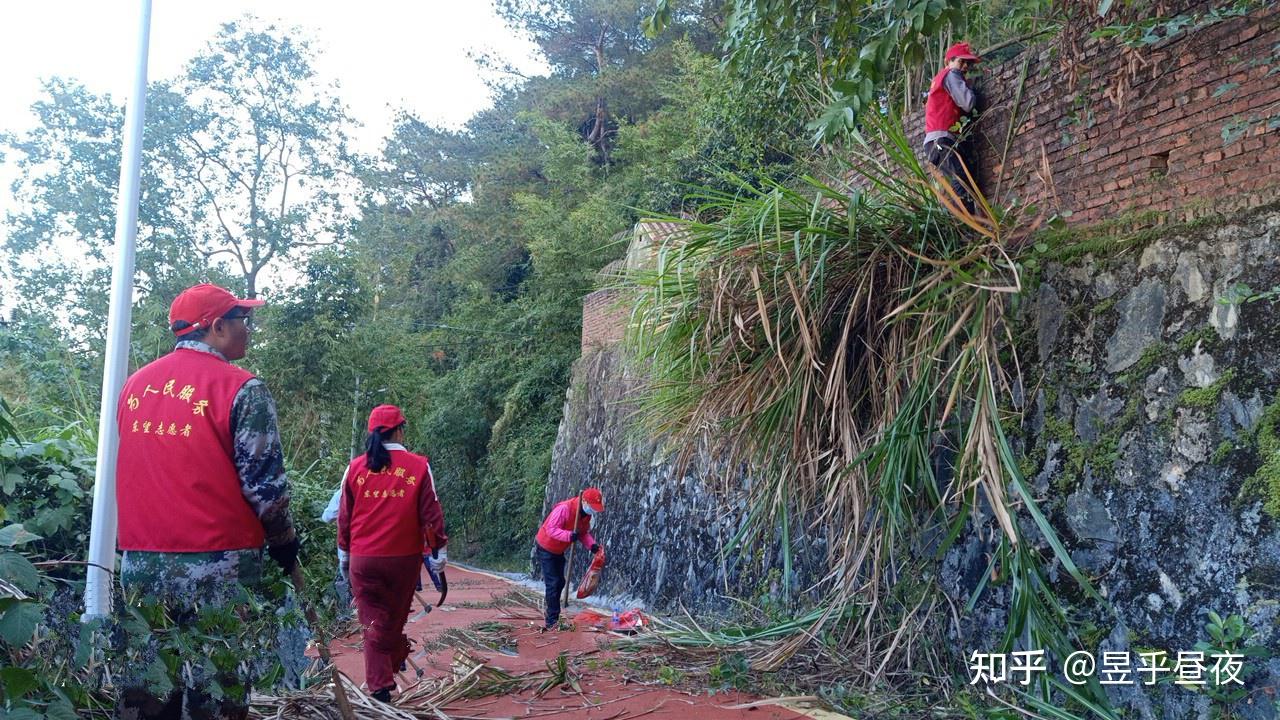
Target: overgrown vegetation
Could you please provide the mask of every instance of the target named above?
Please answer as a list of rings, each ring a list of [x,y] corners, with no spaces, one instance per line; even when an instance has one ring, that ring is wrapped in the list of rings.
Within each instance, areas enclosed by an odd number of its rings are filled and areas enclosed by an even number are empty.
[[[30,438],[18,438],[18,428],[5,404],[0,404],[0,575],[0,708],[7,717],[33,720],[74,718],[76,709],[111,715],[117,689],[125,682],[142,682],[162,697],[191,672],[216,678],[238,667],[251,666],[259,690],[281,683],[296,685],[307,662],[302,656],[306,635],[295,603],[286,600],[287,585],[277,572],[269,573],[266,584],[256,589],[240,588],[234,606],[199,609],[199,618],[179,625],[155,598],[115,596],[115,612],[110,619],[81,623],[85,551],[91,507],[93,457],[77,438],[80,426],[40,430]],[[308,601],[334,605],[323,586],[315,586]],[[217,692],[244,693],[239,685],[214,683]],[[331,562],[326,558],[312,569],[327,579]]]
[[[852,169],[870,190],[847,193],[808,179],[801,190],[777,185],[730,194],[705,191],[697,218],[658,251],[657,267],[633,276],[641,293],[630,336],[637,356],[652,377],[652,391],[643,401],[646,419],[682,447],[705,447],[730,466],[746,461],[756,474],[746,535],[729,544],[779,535],[786,588],[791,575],[789,526],[802,520],[822,526],[829,543],[828,570],[814,613],[762,634],[786,641],[753,645],[752,667],[772,670],[816,637],[833,634],[839,647],[859,648],[866,687],[927,667],[944,676],[953,659],[938,651],[947,610],[933,587],[902,593],[916,578],[931,578],[935,559],[972,520],[998,529],[997,549],[968,606],[979,604],[989,583],[1009,583],[1010,611],[1001,649],[1042,648],[1064,658],[1076,644],[1066,606],[1046,579],[1046,562],[1058,562],[1088,596],[1101,601],[1038,509],[1001,422],[1020,378],[1006,373],[1018,363],[1001,361],[1012,340],[1004,323],[1006,298],[1021,291],[1018,259],[1037,223],[1015,211],[993,209],[977,194],[977,212],[968,212],[952,189],[918,164],[896,117],[866,123],[866,146],[888,150],[889,163],[880,164],[872,152],[855,151]],[[1033,525],[1045,546],[1037,548],[1022,524]],[[1051,680],[1037,690],[1048,702]],[[723,646],[704,635],[696,644]]]
[[[988,592],[1007,592],[1012,610],[1003,646],[1060,649],[1071,641],[1071,612],[1046,580],[1045,569],[1058,562],[1085,596],[1091,592],[1037,509],[1005,429],[1017,424],[1005,306],[1044,260],[1132,252],[1163,232],[1152,217],[1128,218],[1087,241],[1050,234],[1026,244],[1035,219],[986,204],[969,213],[929,178],[882,110],[912,111],[948,44],[963,37],[1000,57],[1054,31],[1070,73],[1070,50],[1089,29],[1135,46],[1237,12],[1249,3],[1230,3],[1190,18],[1154,18],[1148,3],[985,0],[981,2],[499,0],[499,13],[534,39],[552,71],[546,78],[493,78],[494,104],[454,131],[400,111],[379,154],[363,158],[346,147],[351,125],[338,92],[315,74],[313,49],[301,33],[245,19],[227,24],[179,75],[152,84],[131,353],[135,367],[168,351],[167,305],[179,289],[203,279],[268,298],[246,366],[264,378],[277,400],[313,603],[332,614],[333,528],[316,520],[360,440],[363,415],[375,404],[392,401],[406,408],[410,446],[431,456],[457,557],[520,568],[539,515],[570,368],[579,353],[581,298],[596,287],[599,268],[622,255],[630,227],[643,216],[693,217],[654,273],[637,279],[649,293],[634,342],[659,379],[649,407],[665,432],[715,431],[721,450],[766,472],[752,492],[751,528],[770,538],[815,519],[832,533],[831,576],[817,594],[799,598],[788,553],[778,574],[790,595],[768,607],[772,622],[740,628],[713,682],[735,688],[757,669],[777,667],[812,638],[833,658],[858,641],[867,667],[853,682],[833,678],[827,695],[842,708],[881,707],[869,694],[912,678],[922,664],[943,679],[955,670],[939,651],[945,613],[933,566],[940,549],[975,522],[1000,539],[968,611]],[[67,706],[99,705],[75,617],[82,567],[61,562],[83,557],[106,307],[107,263],[122,114],[116,102],[66,78],[53,78],[35,107],[37,126],[0,134],[0,151],[18,170],[3,269],[15,311],[0,327],[0,396],[13,402],[17,418],[0,413],[1,517],[0,649],[6,710],[59,718]],[[137,608],[156,654],[156,676],[170,676],[180,643],[163,613]],[[1280,499],[1274,411],[1269,411],[1255,439],[1265,463],[1250,483]],[[818,178],[845,177],[848,154],[872,190],[852,193]],[[1113,458],[1114,443],[1069,456],[1073,465]],[[1276,292],[1235,288],[1237,302],[1272,302]],[[270,186],[289,201],[269,207],[250,188]],[[1189,406],[1211,403],[1221,386],[1183,397]],[[783,619],[797,597],[822,610]],[[1043,704],[1051,688],[1041,684],[1025,702]],[[235,161],[290,154],[297,163]],[[874,162],[871,144],[889,150],[889,165]]]

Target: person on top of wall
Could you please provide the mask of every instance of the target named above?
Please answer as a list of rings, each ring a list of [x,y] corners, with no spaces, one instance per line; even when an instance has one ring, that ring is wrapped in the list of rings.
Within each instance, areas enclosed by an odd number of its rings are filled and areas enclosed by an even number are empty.
[[[971,51],[969,43],[961,42],[950,47],[945,54],[945,65],[932,80],[926,100],[924,148],[928,161],[946,175],[952,186],[972,213],[973,201],[966,185],[966,175],[956,133],[961,117],[973,113],[976,98],[966,73],[982,59]],[[976,169],[969,165],[969,172],[976,177]]]
[[[580,497],[569,498],[556,504],[542,523],[536,537],[535,555],[543,577],[545,588],[545,622],[542,630],[547,631],[557,627],[561,611],[560,596],[566,582],[566,562],[565,553],[574,542],[579,542],[594,554],[603,550],[590,533],[591,519],[605,510],[601,490],[592,486],[583,491]]]
[[[426,556],[432,570],[440,573],[447,565],[445,522],[427,457],[407,451],[403,445],[406,421],[400,409],[393,405],[380,405],[371,410],[365,454],[353,458],[346,472],[338,516],[338,547],[349,554],[349,572],[359,620],[363,628],[366,683],[374,698],[387,703],[395,686],[394,672],[409,656],[409,642],[403,632],[426,548],[431,552]]]
[[[136,371],[123,386],[118,413],[118,546],[123,552],[121,580],[126,591],[161,601],[181,628],[196,623],[200,610],[242,604],[240,593],[261,584],[264,542],[269,555],[288,576],[297,561],[299,543],[290,514],[290,486],[286,476],[274,401],[261,379],[231,363],[246,356],[254,308],[264,305],[263,300],[236,298],[231,292],[211,284],[199,284],[181,292],[171,304],[168,323],[177,340],[173,351]],[[184,672],[185,684],[163,698],[152,695],[144,679],[124,679],[118,715],[126,720],[145,718],[244,718],[248,715],[247,695],[253,678],[243,669],[211,677],[198,662]]]

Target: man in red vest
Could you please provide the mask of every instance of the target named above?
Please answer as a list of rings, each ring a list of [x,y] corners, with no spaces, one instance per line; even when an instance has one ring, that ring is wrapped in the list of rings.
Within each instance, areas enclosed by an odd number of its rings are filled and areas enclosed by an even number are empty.
[[[574,541],[579,542],[593,553],[601,552],[601,548],[589,531],[592,517],[604,511],[602,492],[597,488],[591,487],[584,490],[580,496],[567,499],[556,504],[543,522],[537,534],[535,554],[544,580],[546,613],[543,631],[557,628],[560,612],[560,595],[565,585],[566,558],[565,553]]]
[[[289,511],[290,489],[285,473],[274,402],[264,383],[231,362],[246,356],[253,309],[264,304],[261,300],[242,300],[220,287],[201,283],[178,294],[171,306],[168,323],[177,340],[174,351],[139,369],[124,383],[117,418],[120,436],[117,497],[122,583],[129,595],[160,601],[181,628],[195,623],[200,609],[243,606],[246,592],[261,580],[263,545],[287,575],[296,563],[299,545]],[[190,662],[168,697],[155,697],[141,678],[124,678],[120,701],[122,718],[247,717],[247,694],[252,677],[208,670],[213,666]]]
[[[965,73],[981,60],[971,49],[967,41],[950,46],[945,55],[946,65],[936,74],[931,83],[925,107],[925,129],[924,148],[929,162],[940,169],[949,179],[953,187],[972,212],[972,199],[964,183],[967,175],[963,169],[956,134],[961,117],[972,112],[975,105],[975,97]]]

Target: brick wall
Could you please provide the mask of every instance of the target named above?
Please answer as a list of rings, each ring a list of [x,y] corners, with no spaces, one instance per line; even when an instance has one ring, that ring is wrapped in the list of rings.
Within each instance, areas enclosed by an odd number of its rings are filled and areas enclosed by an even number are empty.
[[[609,346],[623,338],[630,309],[620,304],[618,291],[611,289],[602,289],[587,295],[583,302],[583,318],[581,350],[584,355],[591,350]]]
[[[583,317],[581,341],[581,352],[585,355],[591,350],[609,346],[621,340],[624,335],[630,308],[620,303],[620,292],[610,286],[588,294],[583,301]],[[617,276],[625,267],[625,259],[608,264],[599,274],[601,285],[613,285]]]
[[[1280,198],[1280,5],[1273,4],[1248,15],[1173,36],[1132,55],[1115,41],[1087,39],[1081,46],[1079,77],[1073,90],[1053,42],[989,69],[978,82],[986,109],[970,149],[977,154],[979,180],[983,191],[1003,204],[1013,199],[1061,212],[1070,223],[1087,224],[1133,211],[1164,210],[1179,218],[1256,206]],[[922,112],[908,120],[909,136],[919,148],[923,135]],[[1129,78],[1120,103],[1106,96],[1121,74]],[[1028,66],[1019,108],[1014,105],[1024,60]],[[1010,118],[1016,114],[1016,123],[1006,156],[1004,152]]]
[[[600,271],[598,284],[604,288],[588,294],[583,301],[583,315],[581,347],[584,356],[590,350],[609,346],[621,340],[624,335],[631,308],[622,301],[620,293],[611,287],[617,285],[619,275],[628,270],[637,270],[655,263],[658,249],[681,231],[683,226],[678,223],[646,220],[639,223],[633,228],[627,254],[624,258],[611,263]]]

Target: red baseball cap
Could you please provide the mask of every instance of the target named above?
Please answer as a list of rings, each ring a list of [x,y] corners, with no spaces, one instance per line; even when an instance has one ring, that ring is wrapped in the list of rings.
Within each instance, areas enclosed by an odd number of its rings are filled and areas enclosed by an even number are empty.
[[[387,404],[376,406],[371,412],[368,423],[368,431],[371,432],[378,428],[387,429],[392,429],[406,422],[405,418],[398,406]]]
[[[946,52],[945,57],[946,62],[956,59],[968,60],[979,63],[982,59],[973,52],[968,42],[961,42],[951,46]]]
[[[263,306],[265,302],[259,299],[239,299],[226,289],[207,283],[203,283],[184,290],[172,302],[169,314],[169,324],[173,333],[180,337],[195,330],[208,328],[214,320],[221,317],[234,308],[239,307],[248,309]]]
[[[589,487],[584,490],[581,497],[583,502],[589,510],[590,514],[592,514],[604,511],[604,505],[601,491],[597,488],[593,487]]]

